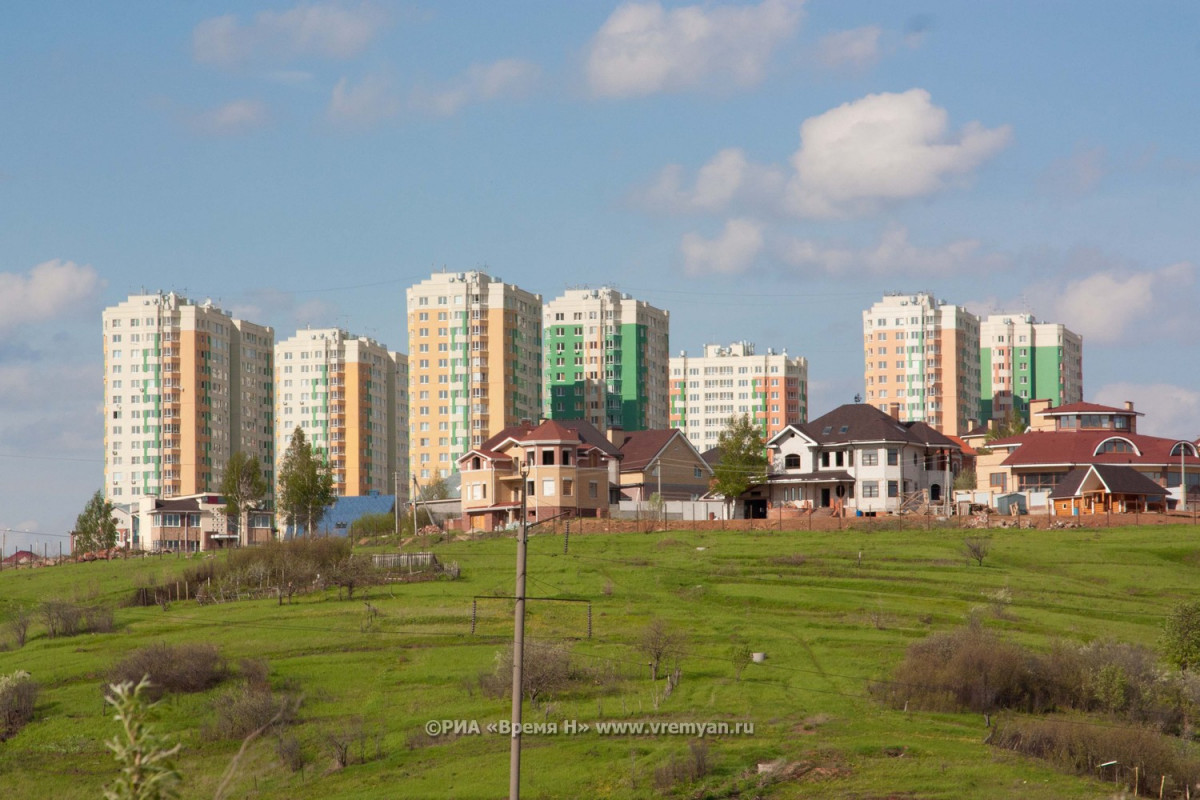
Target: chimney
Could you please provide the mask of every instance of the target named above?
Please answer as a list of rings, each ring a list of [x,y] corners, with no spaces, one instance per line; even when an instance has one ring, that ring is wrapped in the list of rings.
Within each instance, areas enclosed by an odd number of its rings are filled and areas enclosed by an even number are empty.
[[[616,448],[620,449],[624,444],[626,440],[625,433],[622,426],[615,425],[608,428],[608,437],[610,441]]]
[[[1128,401],[1124,401],[1124,406],[1127,411],[1134,411],[1134,401]]]
[[[894,402],[890,404],[889,409],[889,413],[892,418],[898,420],[900,419],[900,403]]]

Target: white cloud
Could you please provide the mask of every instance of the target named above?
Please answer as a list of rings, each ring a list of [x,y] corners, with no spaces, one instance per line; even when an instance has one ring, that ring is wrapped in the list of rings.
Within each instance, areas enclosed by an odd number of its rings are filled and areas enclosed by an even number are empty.
[[[965,176],[1010,143],[1012,133],[1008,125],[989,130],[974,122],[966,125],[958,136],[948,136],[946,111],[933,105],[927,92],[915,88],[902,94],[871,95],[805,120],[801,126],[801,145],[791,158],[792,170],[779,166],[754,164],[739,147],[722,150],[699,170],[691,187],[684,169],[676,164],[663,169],[649,188],[635,193],[638,204],[655,211],[722,213],[734,208],[809,218],[863,216],[885,203],[934,194]]]
[[[708,240],[695,233],[686,234],[681,241],[681,247],[684,257],[686,270],[689,274],[698,275],[710,273],[735,274],[746,271],[763,248],[764,240],[764,225],[751,219],[739,218],[727,221],[723,231],[717,238]]]
[[[723,5],[687,6],[666,10],[659,2],[625,3],[613,12],[592,40],[586,66],[588,82],[594,95],[606,97],[643,96],[665,91],[688,89],[729,81],[737,85],[751,85],[761,80],[772,52],[796,32],[801,16],[802,0],[765,0],[757,5],[743,6]]]
[[[473,64],[464,75],[447,85],[436,89],[419,89],[414,91],[410,101],[414,109],[440,116],[452,115],[468,104],[507,98],[518,98],[527,94],[539,78],[540,69],[536,64],[518,59],[504,59],[488,64]]]
[[[1089,148],[1080,146],[1069,156],[1052,162],[1042,176],[1041,182],[1042,188],[1054,194],[1077,195],[1086,194],[1095,188],[1109,172],[1107,152],[1103,145]]]
[[[801,126],[801,146],[791,160],[797,172],[789,188],[789,204],[794,213],[807,217],[841,217],[867,213],[885,202],[930,195],[944,189],[951,180],[966,175],[1008,145],[1012,138],[1009,125],[988,130],[977,122],[968,123],[956,137],[948,135],[947,111],[932,104],[929,93],[921,88],[898,94],[873,94],[808,119]]]
[[[1146,414],[1138,422],[1139,433],[1172,438],[1181,438],[1194,441],[1200,433],[1200,391],[1165,383],[1141,384],[1126,382],[1118,382],[1105,385],[1095,392],[1092,398],[1095,402],[1120,408],[1125,401],[1133,401],[1137,410]]]
[[[71,261],[51,260],[37,265],[26,274],[0,272],[0,331],[27,323],[42,321],[66,313],[97,294],[103,283],[96,271],[89,265],[80,266]]]
[[[826,36],[817,45],[816,56],[817,62],[828,69],[838,71],[860,71],[875,65],[882,55],[881,44],[882,29],[877,26],[869,26],[840,32]]]
[[[230,67],[253,61],[286,61],[303,57],[315,57],[340,60],[352,57],[363,51],[386,21],[384,15],[372,6],[365,4],[354,7],[329,3],[300,4],[286,11],[262,11],[244,25],[232,14],[206,20],[198,24],[193,32],[193,55],[198,62],[224,67]]]
[[[758,165],[749,161],[740,148],[728,148],[719,152],[698,171],[694,183],[690,188],[685,186],[686,176],[682,165],[672,165],[665,167],[651,186],[636,194],[636,202],[649,210],[661,212],[719,212],[734,205],[763,208],[778,208],[787,182],[787,176],[778,168]]]
[[[1055,317],[1092,343],[1113,343],[1121,341],[1134,325],[1153,322],[1157,325],[1171,327],[1177,320],[1177,314],[1168,312],[1176,299],[1185,296],[1183,290],[1194,282],[1194,267],[1182,261],[1156,271],[1125,274],[1115,271],[1100,272],[1068,282],[1065,286],[1041,290],[1054,292]]]
[[[378,74],[367,75],[358,85],[352,85],[347,78],[342,78],[333,90],[328,111],[328,117],[336,123],[359,126],[367,126],[395,116],[401,112],[402,103],[388,78]]]
[[[823,244],[807,239],[791,239],[780,246],[780,255],[785,262],[802,270],[814,270],[836,277],[859,275],[907,275],[947,277],[986,265],[996,265],[1003,260],[998,256],[985,256],[980,253],[980,241],[972,239],[957,240],[935,248],[922,247],[911,242],[905,226],[892,224],[882,232],[878,245],[862,248]]]
[[[194,119],[194,127],[201,132],[218,135],[228,135],[246,132],[261,127],[268,122],[267,106],[259,100],[239,99],[199,114]]]

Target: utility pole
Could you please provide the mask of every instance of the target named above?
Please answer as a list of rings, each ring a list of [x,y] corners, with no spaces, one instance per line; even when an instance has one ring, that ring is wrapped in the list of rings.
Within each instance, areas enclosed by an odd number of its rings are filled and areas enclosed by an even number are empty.
[[[512,703],[512,723],[510,753],[510,773],[509,800],[519,800],[520,785],[521,731],[523,688],[523,667],[526,567],[528,526],[527,507],[527,493],[528,459],[520,462],[519,472],[521,476],[521,524],[518,530],[515,598]]]
[[[400,534],[400,515],[399,492],[399,484],[400,472],[396,470],[393,474],[394,494],[394,518],[395,532],[399,542]]]
[[[414,488],[414,495],[411,501],[413,524],[413,537],[414,543],[416,542],[417,530],[417,501],[421,490],[416,475],[414,474],[412,479]]]

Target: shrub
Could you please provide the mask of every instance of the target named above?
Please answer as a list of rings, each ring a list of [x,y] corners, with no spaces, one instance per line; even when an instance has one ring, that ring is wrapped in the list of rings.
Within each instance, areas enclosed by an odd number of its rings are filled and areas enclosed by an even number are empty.
[[[0,677],[0,743],[16,734],[26,724],[32,720],[39,688],[27,672],[19,671]]]
[[[688,754],[674,756],[665,764],[655,769],[654,777],[655,787],[661,791],[668,791],[679,783],[695,781],[705,776],[709,772],[707,743],[702,740],[690,742]]]
[[[1161,786],[1166,796],[1180,797],[1185,786],[1194,785],[1200,778],[1200,761],[1181,750],[1170,738],[1145,727],[1097,725],[1084,720],[1054,717],[1043,719],[1006,718],[998,724],[991,739],[991,745],[1048,760],[1063,771],[1108,779],[1116,775],[1122,783],[1131,787],[1137,774],[1135,794],[1156,795]],[[1110,769],[1118,772],[1100,773],[1098,766],[1117,761]]]
[[[1164,624],[1160,642],[1164,657],[1169,663],[1181,670],[1187,670],[1200,666],[1200,602],[1190,602],[1176,606]]]
[[[151,700],[156,700],[167,692],[195,692],[207,690],[221,682],[227,676],[227,668],[216,646],[204,644],[192,644],[170,645],[159,643],[135,651],[112,667],[109,672],[107,682],[114,684],[128,683],[132,685],[148,676],[151,685],[142,691]]]
[[[910,646],[902,663],[896,670],[891,683],[875,687],[891,703],[902,706],[910,702],[920,708],[943,711],[967,710],[985,712],[1001,708],[1020,708],[1030,710],[1034,703],[1032,659],[1021,647],[1004,642],[978,626],[969,626],[953,632],[935,634]]]
[[[259,690],[245,686],[222,692],[214,701],[216,720],[210,725],[205,727],[203,732],[209,739],[243,739],[252,734],[288,724],[293,720],[295,704],[290,698],[278,698],[269,690]]]
[[[28,609],[23,607],[19,607],[12,618],[9,622],[9,627],[13,634],[18,648],[23,647],[26,641],[29,627],[32,622],[32,616]]]
[[[542,644],[526,640],[525,645],[525,655],[522,667],[522,692],[535,707],[538,701],[568,688],[573,681],[582,675],[573,673],[569,647],[559,644]],[[513,676],[513,648],[511,644],[506,650],[497,653],[494,670],[479,677],[480,690],[489,697],[511,696]]]

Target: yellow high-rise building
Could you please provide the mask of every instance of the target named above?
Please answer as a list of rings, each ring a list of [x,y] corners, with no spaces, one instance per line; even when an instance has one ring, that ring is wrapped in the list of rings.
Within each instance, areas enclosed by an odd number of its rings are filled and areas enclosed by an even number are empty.
[[[455,273],[437,273],[407,290],[409,350],[409,427],[410,473],[422,485],[436,477],[450,476],[460,455],[506,427],[538,418],[542,403],[542,297],[478,271]]]

